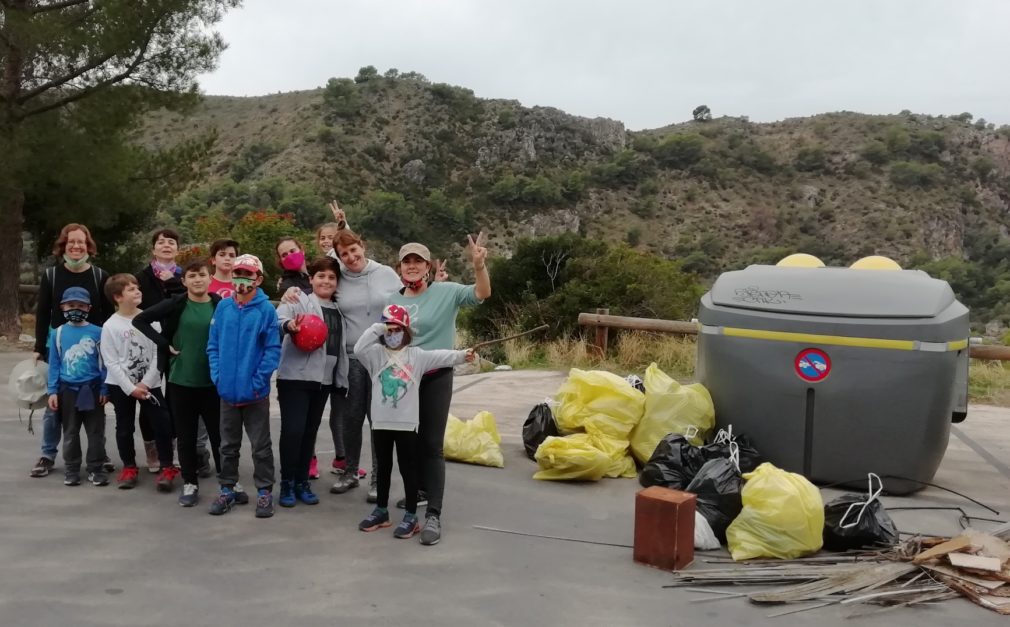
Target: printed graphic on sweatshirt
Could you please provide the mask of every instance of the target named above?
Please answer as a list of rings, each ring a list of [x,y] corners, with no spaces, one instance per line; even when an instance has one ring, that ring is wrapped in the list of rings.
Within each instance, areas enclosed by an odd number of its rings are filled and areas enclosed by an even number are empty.
[[[382,370],[379,376],[379,380],[381,387],[381,400],[382,404],[391,404],[392,408],[397,408],[397,404],[406,394],[412,378],[413,369],[411,365],[406,365],[404,369],[398,366],[391,366]]]
[[[142,380],[149,369],[152,355],[150,351],[146,349],[144,341],[146,338],[139,333],[136,329],[123,330],[123,346],[125,350],[124,360],[125,364],[125,369],[131,380],[136,382]]]
[[[87,377],[90,373],[94,372],[95,366],[98,362],[98,345],[92,337],[83,337],[75,344],[66,349],[63,353],[63,370],[69,378],[79,379]]]

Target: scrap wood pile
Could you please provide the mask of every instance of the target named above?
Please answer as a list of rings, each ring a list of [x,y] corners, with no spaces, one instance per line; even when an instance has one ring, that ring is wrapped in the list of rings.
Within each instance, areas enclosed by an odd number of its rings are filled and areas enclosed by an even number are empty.
[[[704,569],[674,572],[675,582],[667,586],[696,589],[700,586],[783,586],[750,593],[714,592],[721,596],[704,600],[744,597],[757,604],[779,604],[802,603],[803,607],[785,610],[771,616],[779,616],[834,605],[875,604],[887,607],[870,613],[901,607],[933,603],[963,596],[981,607],[1010,616],[1010,543],[1010,527],[1006,525],[989,534],[968,530],[955,538],[913,537],[888,549],[859,551],[792,560],[757,560],[726,568]]]

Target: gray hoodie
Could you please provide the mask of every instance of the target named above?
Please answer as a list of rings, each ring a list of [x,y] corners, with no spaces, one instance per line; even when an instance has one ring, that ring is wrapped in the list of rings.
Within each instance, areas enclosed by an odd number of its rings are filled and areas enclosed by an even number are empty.
[[[336,301],[344,318],[344,340],[348,357],[354,357],[354,345],[369,326],[380,321],[383,308],[389,303],[389,296],[403,287],[401,280],[392,268],[369,259],[362,273],[353,273],[341,264],[341,276],[336,295]]]
[[[348,389],[348,359],[344,341],[340,341],[339,352],[336,359],[328,355],[326,344],[313,352],[304,352],[295,346],[290,335],[285,330],[285,323],[293,319],[299,314],[314,314],[325,320],[322,309],[323,305],[316,296],[300,294],[298,304],[281,303],[276,311],[280,322],[281,335],[283,337],[280,362],[277,372],[277,379],[282,380],[309,381],[324,383],[332,383],[335,387]],[[346,336],[346,327],[341,330],[341,336]],[[327,305],[339,310],[336,305],[327,302]]]

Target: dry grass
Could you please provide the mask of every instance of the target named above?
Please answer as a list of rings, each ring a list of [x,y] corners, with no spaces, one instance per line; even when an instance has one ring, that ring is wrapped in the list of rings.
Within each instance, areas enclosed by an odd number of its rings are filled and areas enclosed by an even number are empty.
[[[1010,406],[1010,373],[1005,362],[996,361],[972,360],[969,371],[969,399],[974,402],[1003,406]]]

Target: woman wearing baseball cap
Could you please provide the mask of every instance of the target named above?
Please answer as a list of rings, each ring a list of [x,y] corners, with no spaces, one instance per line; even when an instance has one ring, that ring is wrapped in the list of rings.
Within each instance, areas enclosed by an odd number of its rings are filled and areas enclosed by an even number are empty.
[[[389,303],[399,305],[410,312],[414,333],[412,345],[427,350],[448,350],[454,347],[457,316],[461,307],[478,305],[491,295],[490,277],[486,265],[487,253],[481,232],[476,241],[468,234],[468,247],[476,280],[474,284],[468,285],[445,281],[428,282],[434,267],[429,249],[421,243],[406,243],[399,251],[397,269],[404,288],[391,296]],[[441,535],[441,517],[445,477],[445,465],[442,450],[453,385],[453,368],[445,367],[424,373],[419,386],[420,403],[418,439],[418,457],[422,492],[418,495],[418,503],[427,502],[425,521],[420,537],[421,544],[432,545],[439,542]]]

